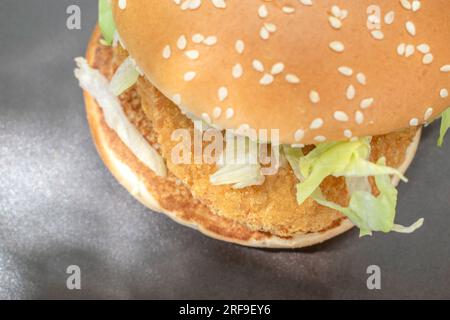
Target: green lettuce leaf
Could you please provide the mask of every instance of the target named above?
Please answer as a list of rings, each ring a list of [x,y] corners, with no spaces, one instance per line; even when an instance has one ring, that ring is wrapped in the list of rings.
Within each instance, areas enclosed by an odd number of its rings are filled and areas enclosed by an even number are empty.
[[[424,219],[420,219],[415,223],[408,227],[401,226],[394,223],[397,201],[397,197],[398,193],[396,189],[392,184],[389,175],[379,175],[375,177],[377,187],[380,191],[380,195],[376,197],[369,192],[363,191],[357,191],[352,194],[349,206],[346,208],[324,199],[320,193],[316,192],[312,195],[313,199],[320,204],[338,211],[347,216],[360,230],[360,236],[372,235],[372,232],[382,232],[387,233],[393,231],[403,233],[412,233],[423,225]],[[385,166],[385,159],[381,158],[376,164],[382,167]]]
[[[441,120],[440,136],[438,142],[438,146],[442,146],[443,145],[445,136],[447,132],[450,127],[450,108],[443,112]]]
[[[139,77],[139,73],[136,69],[135,62],[129,56],[119,67],[113,77],[110,83],[109,89],[114,95],[118,96],[133,86],[137,81]]]
[[[301,149],[302,148],[294,148],[287,145],[283,145],[283,151],[285,156],[289,163],[295,175],[299,181],[303,181],[305,180],[302,174],[301,174],[299,161],[301,157],[305,156],[304,155]]]
[[[111,45],[113,41],[116,28],[115,23],[113,17],[113,12],[112,7],[111,0],[99,0],[99,26],[105,42],[109,45]]]
[[[379,163],[375,164],[367,160],[369,157],[371,149],[370,144],[370,138],[362,138],[355,141],[326,143],[320,144],[305,157],[301,157],[299,161],[301,175],[306,178],[297,185],[297,200],[300,205],[317,190],[324,179],[329,176],[342,177],[362,177],[386,175],[398,175],[402,180],[407,181],[401,172],[395,169]]]

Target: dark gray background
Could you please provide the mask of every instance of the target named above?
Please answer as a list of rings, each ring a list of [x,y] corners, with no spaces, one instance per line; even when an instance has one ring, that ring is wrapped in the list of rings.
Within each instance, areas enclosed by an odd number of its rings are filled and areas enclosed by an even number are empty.
[[[281,298],[450,298],[450,211],[449,170],[450,140],[443,149],[436,148],[437,124],[427,128],[416,160],[408,173],[411,183],[402,184],[397,222],[408,224],[423,216],[427,218],[424,227],[412,235],[378,234],[371,238],[358,239],[358,232],[354,230],[328,243],[304,250],[287,252],[249,249],[209,239],[194,231],[178,225],[162,215],[151,213],[131,197],[113,178],[101,162],[92,143],[86,120],[81,91],[72,75],[74,57],[83,53],[96,19],[96,1],[28,0],[2,0],[0,16],[0,298]],[[66,8],[70,4],[79,4],[82,10],[82,31],[70,31],[65,28]],[[380,265],[382,272],[382,291],[369,291],[366,287],[366,268],[373,264]],[[82,290],[75,292],[66,289],[66,267],[77,264],[82,269]]]

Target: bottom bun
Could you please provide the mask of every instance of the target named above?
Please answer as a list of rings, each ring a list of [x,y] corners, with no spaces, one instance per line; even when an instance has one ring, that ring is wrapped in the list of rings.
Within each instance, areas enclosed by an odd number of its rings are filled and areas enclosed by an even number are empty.
[[[96,147],[103,161],[118,181],[138,200],[147,207],[154,211],[164,213],[178,223],[193,228],[210,237],[224,241],[252,247],[269,248],[301,248],[321,243],[345,232],[353,227],[351,221],[345,218],[338,221],[333,227],[320,232],[299,234],[289,237],[281,237],[262,232],[255,232],[242,225],[228,219],[213,214],[210,210],[191,195],[188,189],[169,173],[167,178],[158,177],[137,158],[121,140],[117,134],[106,124],[102,110],[92,96],[84,92],[88,120]],[[96,29],[89,44],[87,52],[87,58],[89,65],[99,69],[106,75],[111,75],[111,49],[100,45],[100,32]],[[404,163],[400,166],[400,170],[404,173],[412,161],[420,141],[421,131],[419,130],[413,141],[407,150]]]

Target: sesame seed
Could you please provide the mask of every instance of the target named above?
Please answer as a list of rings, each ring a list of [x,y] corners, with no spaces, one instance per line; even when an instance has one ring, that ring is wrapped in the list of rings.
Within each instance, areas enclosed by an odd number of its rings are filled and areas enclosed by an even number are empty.
[[[163,51],[162,55],[164,59],[169,59],[171,56],[171,49],[169,45],[166,45],[163,50]]]
[[[341,11],[339,7],[335,5],[333,7],[332,5],[331,12],[333,15],[334,16],[338,18],[340,18],[341,14]]]
[[[270,35],[269,31],[263,26],[260,30],[260,37],[264,40],[265,40],[269,39]]]
[[[328,18],[330,24],[332,28],[336,29],[340,29],[342,26],[342,21],[338,18],[334,16],[330,16],[329,19]]]
[[[213,117],[216,119],[220,118],[220,117],[222,113],[222,109],[219,107],[215,107],[213,110]]]
[[[320,101],[320,96],[318,92],[313,90],[313,91],[310,92],[309,97],[311,102],[315,104],[319,103]]]
[[[264,66],[260,60],[255,60],[257,59],[253,60],[252,65],[255,70],[259,72],[264,72]]]
[[[239,63],[235,65],[232,70],[232,74],[233,78],[237,79],[241,77],[242,77],[243,73],[243,69],[241,63],[240,65]]]
[[[406,49],[406,45],[405,43],[401,43],[397,48],[397,51],[398,55],[403,56],[405,55]]]
[[[336,111],[334,114],[334,118],[338,121],[342,122],[346,122],[349,121],[349,117],[348,116],[345,112],[341,111]]]
[[[227,108],[226,113],[226,119],[230,119],[233,118],[234,114],[234,109],[232,108]]]
[[[127,5],[127,0],[119,0],[118,3],[119,8],[122,10],[126,9]]]
[[[190,71],[184,74],[184,80],[187,82],[189,82],[193,80],[196,76],[196,72],[192,71]]]
[[[226,8],[226,4],[225,0],[213,0],[211,1],[216,8],[222,9]]]
[[[373,104],[374,100],[373,98],[366,98],[368,99],[363,99],[360,104],[361,109],[366,109],[368,108]]]
[[[352,138],[353,135],[352,131],[347,129],[348,130],[344,130],[344,136],[347,138]]]
[[[423,58],[423,64],[427,65],[432,63],[434,59],[434,58],[433,54],[430,53],[426,54]]]
[[[413,9],[412,8],[412,7],[411,3],[407,0],[400,0],[401,4],[402,5],[404,9],[409,10]]]
[[[217,37],[213,36],[208,36],[208,38],[207,36],[203,42],[204,44],[208,46],[212,46],[216,44],[218,40]]]
[[[283,6],[282,9],[283,12],[287,14],[290,14],[295,12],[295,8],[290,6]]]
[[[449,93],[448,89],[443,88],[443,89],[440,90],[440,97],[443,98],[447,98],[449,97]]]
[[[351,85],[347,88],[346,93],[346,97],[348,100],[352,100],[354,99],[356,94],[356,90],[354,86],[352,85]]]
[[[414,126],[414,127],[419,125],[419,120],[416,118],[412,118],[414,119],[411,119],[409,123],[411,125],[409,126]]]
[[[223,102],[228,96],[228,89],[225,87],[220,87],[218,91],[218,97],[221,102]]]
[[[370,32],[372,33],[371,34],[373,38],[377,40],[381,40],[384,39],[384,33],[380,30],[374,30]]]
[[[414,23],[410,21],[407,21],[405,25],[407,31],[411,36],[415,36],[416,34],[416,28]]]
[[[355,122],[358,124],[362,124],[364,121],[364,116],[362,112],[360,111],[356,111],[355,116]]]
[[[192,37],[192,41],[197,44],[202,43],[204,41],[205,37],[201,34],[197,33],[199,34],[194,34]]]
[[[426,54],[430,52],[430,46],[426,44],[421,44],[417,46],[417,50],[423,54]]]
[[[304,130],[300,129],[298,129],[295,133],[294,135],[295,141],[299,142],[300,141],[304,138],[305,132]]]
[[[450,63],[449,65],[445,65],[441,67],[440,71],[445,73],[449,73],[450,71]]]
[[[385,16],[384,19],[384,20],[387,25],[391,25],[394,21],[395,17],[395,12],[393,11],[388,12]]]
[[[409,57],[413,55],[414,55],[415,51],[415,46],[410,44],[406,46],[405,53],[405,57]]]
[[[194,60],[198,59],[200,55],[199,52],[200,51],[194,50],[188,50],[190,51],[186,51],[185,54],[189,59]]]
[[[344,10],[340,10],[340,15],[338,16],[341,20],[345,20],[348,16],[348,10],[342,9]]]
[[[420,10],[421,6],[421,2],[418,0],[414,0],[412,4],[412,8],[413,12],[418,12],[416,11]]]
[[[260,80],[260,84],[263,85],[269,85],[273,83],[274,79],[273,75],[267,73],[266,72]]]
[[[281,73],[283,72],[285,67],[283,63],[277,63],[274,65],[273,66],[271,70],[271,74],[273,75],[276,75]]]
[[[266,5],[264,4],[262,4],[258,9],[258,14],[260,18],[264,18],[268,17],[268,10]]]
[[[184,10],[194,10],[199,8],[202,2],[201,0],[191,0],[189,1],[184,1],[181,5],[181,9]],[[181,1],[175,0],[175,2],[179,2]],[[176,3],[179,4],[181,3]]]
[[[237,40],[235,46],[235,50],[236,48],[237,53],[241,54],[243,53],[245,49],[245,45],[243,41],[241,40]]]
[[[313,139],[318,142],[322,142],[326,141],[326,137],[324,136],[317,136]]]
[[[343,67],[339,67],[338,70],[342,75],[347,76],[349,77],[353,75],[353,71],[350,67],[342,66]]]
[[[310,126],[310,129],[316,130],[314,129],[319,129],[323,126],[324,122],[323,119],[319,118],[318,118],[314,120],[313,120]]]
[[[177,42],[177,46],[179,50],[184,50],[186,48],[187,44],[187,40],[185,36],[183,35],[181,35],[178,40]]]
[[[343,52],[345,49],[345,47],[343,43],[338,41],[334,41],[329,44],[329,45],[332,50],[339,53]]]
[[[366,77],[364,73],[358,73],[356,77],[358,82],[362,85],[366,85],[367,82]]]
[[[297,84],[300,83],[300,78],[293,74],[287,74],[285,78],[285,80],[289,83],[293,84]]]
[[[277,28],[275,24],[271,23],[265,23],[264,26],[268,31],[268,32],[272,33],[276,32]]]
[[[312,6],[313,2],[312,4],[312,0],[299,0],[301,4],[305,5],[306,6]]]

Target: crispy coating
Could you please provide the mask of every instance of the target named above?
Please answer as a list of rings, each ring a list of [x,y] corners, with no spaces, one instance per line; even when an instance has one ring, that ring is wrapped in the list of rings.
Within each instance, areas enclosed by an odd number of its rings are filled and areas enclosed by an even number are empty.
[[[310,198],[299,206],[296,200],[296,177],[288,166],[282,167],[276,175],[266,177],[264,184],[260,186],[254,186],[242,189],[234,189],[230,186],[213,186],[209,181],[209,177],[217,170],[216,165],[174,164],[171,159],[171,151],[179,141],[172,141],[171,136],[173,131],[180,128],[189,129],[193,135],[193,123],[178,108],[147,81],[140,79],[138,85],[138,92],[141,97],[143,110],[153,125],[153,129],[156,133],[161,153],[166,160],[169,171],[182,181],[190,190],[194,197],[206,205],[214,213],[245,225],[251,230],[269,232],[276,235],[284,237],[299,233],[316,232],[328,229],[336,225],[343,216],[337,212],[319,205]],[[379,137],[373,138],[373,157],[386,156],[390,165],[397,165],[403,162],[406,149],[412,141],[416,131],[411,129],[401,132]],[[321,189],[328,199],[344,206],[348,204],[349,199],[344,178],[329,177],[321,184]]]

